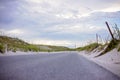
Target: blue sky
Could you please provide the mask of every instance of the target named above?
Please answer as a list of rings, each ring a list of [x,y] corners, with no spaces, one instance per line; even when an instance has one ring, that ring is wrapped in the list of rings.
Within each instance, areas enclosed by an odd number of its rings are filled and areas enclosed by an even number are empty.
[[[39,44],[56,45],[72,47],[74,47],[76,43],[77,46],[82,46],[88,43],[93,42],[95,41],[95,37],[96,33],[100,35],[104,41],[109,35],[107,28],[104,21],[108,21],[111,26],[115,26],[114,25],[115,22],[119,27],[120,25],[120,0],[0,0],[0,31],[4,32],[6,35],[18,37],[28,42],[33,43]]]

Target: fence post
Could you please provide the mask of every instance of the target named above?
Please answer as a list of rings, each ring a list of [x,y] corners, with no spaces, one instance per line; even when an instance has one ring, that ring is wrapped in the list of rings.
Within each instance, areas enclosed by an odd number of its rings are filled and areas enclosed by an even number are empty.
[[[105,22],[109,31],[111,36],[113,40],[115,40],[111,30],[108,24],[108,22]]]
[[[98,34],[96,34],[96,41],[98,45]]]

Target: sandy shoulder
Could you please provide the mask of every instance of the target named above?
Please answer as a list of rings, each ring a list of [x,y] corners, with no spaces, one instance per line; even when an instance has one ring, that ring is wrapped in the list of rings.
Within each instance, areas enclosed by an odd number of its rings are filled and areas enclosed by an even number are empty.
[[[111,51],[106,54],[96,58],[93,57],[95,56],[100,53],[98,52],[93,52],[89,53],[85,51],[79,52],[80,55],[92,61],[105,68],[115,74],[119,76],[120,78],[120,52],[119,52],[115,49]]]

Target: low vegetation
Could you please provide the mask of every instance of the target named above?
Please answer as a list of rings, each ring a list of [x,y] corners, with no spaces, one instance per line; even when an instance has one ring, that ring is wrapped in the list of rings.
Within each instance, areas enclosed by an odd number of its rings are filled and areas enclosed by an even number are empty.
[[[83,47],[80,47],[75,50],[80,51],[86,50],[87,51],[91,51],[95,49],[102,44],[94,43],[92,43]]]
[[[120,42],[120,40],[111,40],[104,52],[105,53],[110,51],[115,48],[118,48],[118,46]]]
[[[106,43],[104,45],[98,44],[97,43],[92,43],[92,44],[90,44],[83,47],[79,47],[79,48],[75,49],[79,51],[86,50],[86,51],[92,51],[96,49],[97,51],[101,51],[102,50],[102,52],[98,55],[96,57],[106,54],[108,52],[116,48],[117,50],[120,51],[120,31],[116,24],[115,24],[115,27],[113,27],[113,32],[111,30],[107,22],[106,22],[106,24],[110,33],[111,37],[113,39],[109,40],[109,42],[107,40]],[[98,36],[96,38],[98,42]],[[96,49],[97,48],[97,49]]]
[[[5,51],[4,45],[0,43],[0,53],[4,53]]]
[[[108,52],[114,49],[115,47],[119,52],[120,50],[120,45],[119,47],[120,43],[120,40],[111,40],[108,44],[107,46],[102,53],[96,56],[96,57],[99,56],[103,55]]]
[[[66,51],[64,50],[68,51],[71,49],[66,47],[60,46],[52,46],[50,45],[48,46],[51,50],[52,48],[52,51]]]
[[[62,51],[71,50],[69,48],[61,46],[56,46],[44,45],[40,45],[30,44],[26,42],[24,42],[24,41],[17,38],[13,38],[6,36],[0,36],[0,53],[4,53],[6,48],[7,51],[14,51],[12,52],[20,51],[24,51],[25,52],[30,51],[37,52],[42,51],[46,52],[57,51]]]
[[[120,51],[120,31],[118,27],[117,28],[117,24],[116,23],[114,28],[113,26],[113,34],[109,29],[109,31],[111,34],[112,39],[110,41],[107,45],[103,52],[102,53],[97,56],[99,56],[103,55],[112,50],[115,48],[119,51]],[[109,27],[108,23],[106,22],[108,27]]]
[[[103,52],[102,52],[98,55],[96,57],[103,55],[112,50],[116,48],[119,52],[120,50],[120,40],[111,40],[110,42],[103,45],[102,44],[92,43],[83,47],[76,48],[77,51],[83,51],[83,50],[91,52],[92,51],[96,49],[98,50],[96,51],[100,51],[103,50]]]

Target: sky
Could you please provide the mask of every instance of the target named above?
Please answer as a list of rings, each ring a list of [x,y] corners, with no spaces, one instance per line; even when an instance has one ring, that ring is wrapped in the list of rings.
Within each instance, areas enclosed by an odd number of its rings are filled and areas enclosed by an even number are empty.
[[[83,46],[89,43],[97,41],[96,40],[96,35],[97,33],[100,37],[99,41],[103,41],[103,42],[110,37],[109,33],[105,24],[105,20],[109,23],[110,27],[113,27],[116,22],[119,28],[120,24],[120,0],[0,0],[0,31],[5,34],[9,36],[17,37],[26,41],[27,42],[37,44],[43,44],[52,45],[63,46],[72,47],[79,46]]]

